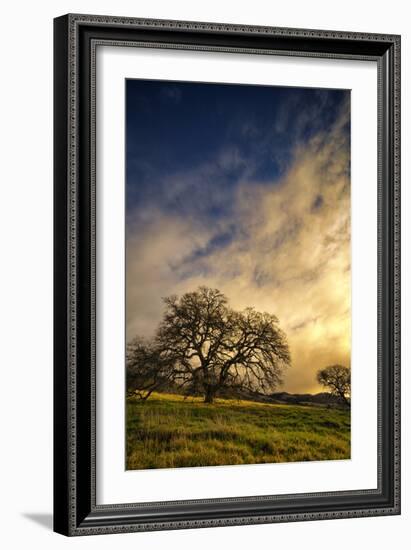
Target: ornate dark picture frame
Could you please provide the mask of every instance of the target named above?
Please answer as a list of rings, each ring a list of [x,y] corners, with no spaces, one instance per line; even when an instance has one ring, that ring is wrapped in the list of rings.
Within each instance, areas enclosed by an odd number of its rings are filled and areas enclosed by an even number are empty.
[[[65,15],[54,20],[54,210],[55,273],[54,394],[54,530],[65,535],[81,535],[323,519],[400,514],[400,36],[326,31],[81,15]],[[374,490],[358,490],[329,493],[297,494],[137,504],[96,505],[96,438],[95,291],[96,270],[95,261],[96,236],[95,215],[95,110],[96,48],[100,44],[181,49],[376,61],[378,67],[378,231],[378,488]]]

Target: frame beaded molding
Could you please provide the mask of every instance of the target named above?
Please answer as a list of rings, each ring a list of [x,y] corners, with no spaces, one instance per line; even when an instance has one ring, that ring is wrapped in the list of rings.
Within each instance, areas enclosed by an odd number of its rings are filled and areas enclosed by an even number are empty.
[[[69,330],[68,347],[70,351],[68,385],[69,397],[68,405],[69,433],[69,452],[70,460],[69,491],[70,507],[69,530],[73,535],[77,532],[76,519],[76,434],[77,420],[76,416],[77,392],[76,376],[77,356],[77,234],[78,227],[77,212],[78,197],[77,186],[77,92],[77,40],[76,25],[69,24],[69,73],[68,77],[69,85],[69,127],[68,146],[70,158],[68,173],[69,186],[68,191],[68,199],[70,207],[70,214],[68,220],[68,256],[69,260],[68,269],[69,302],[68,307],[68,322]]]
[[[78,14],[69,14],[70,21],[70,25],[74,27],[78,24],[119,26],[120,27],[125,26],[151,28],[156,29],[161,28],[166,29],[221,32],[229,32],[243,34],[264,34],[291,37],[331,38],[345,40],[349,39],[367,41],[378,41],[383,42],[390,41],[399,43],[399,35],[343,31],[311,29],[290,28],[267,26],[259,26],[235,24],[225,24],[213,22],[202,22],[171,20],[153,19],[118,16],[109,16]]]
[[[398,513],[400,508],[400,225],[400,39],[398,35],[351,32],[311,30],[289,28],[134,18],[69,14],[69,54],[68,75],[69,91],[68,114],[69,127],[68,136],[68,198],[69,211],[67,232],[68,236],[68,336],[69,363],[68,368],[68,398],[67,405],[69,440],[68,447],[70,462],[68,485],[70,506],[69,535],[85,535],[226,526],[373,516]],[[344,40],[390,42],[394,43],[394,80],[393,84],[394,148],[393,214],[394,218],[393,251],[394,291],[393,363],[394,379],[394,508],[375,508],[356,510],[249,516],[219,519],[203,519],[171,522],[163,521],[105,527],[78,527],[76,520],[77,483],[76,468],[77,442],[77,387],[76,376],[77,358],[78,224],[78,43],[78,28],[80,24],[156,29],[226,32],[240,34],[282,36],[290,38],[328,38]],[[95,240],[96,236],[95,217],[95,156],[95,94],[96,46],[106,44],[117,46],[161,48],[293,56],[375,61],[378,57],[368,56],[274,50],[174,44],[93,40],[91,52],[91,122],[92,126],[91,167],[91,279],[91,294],[92,310],[91,314],[92,416],[92,492],[93,510],[111,510],[142,507],[155,504],[149,503],[111,505],[96,505],[95,440],[95,296]],[[327,494],[374,494],[379,492],[381,481],[381,463],[380,438],[381,428],[380,407],[378,407],[378,489],[374,490],[336,492]],[[188,501],[183,503],[236,502],[247,501],[250,497]],[[379,228],[381,221],[381,203],[382,167],[380,157],[378,163],[378,180]],[[379,321],[378,377],[378,400],[381,401],[381,372],[380,325]],[[378,142],[381,143],[382,104],[379,96],[378,103]],[[254,498],[280,500],[290,495],[266,495]],[[378,85],[380,90],[383,69],[378,63]],[[379,261],[378,272],[379,278],[378,293],[381,297],[381,266]],[[382,243],[379,234],[378,241],[378,256],[381,257]],[[298,494],[301,499],[324,493]],[[171,502],[154,503],[160,506]]]
[[[394,326],[393,330],[394,336],[393,348],[394,360],[394,479],[394,506],[399,512],[401,505],[401,469],[400,465],[401,457],[401,423],[400,419],[401,415],[401,264],[401,228],[400,224],[401,208],[401,105],[400,99],[401,95],[401,45],[398,37],[394,42],[394,88],[393,92],[394,98],[393,114],[394,118],[394,187],[393,191],[394,195],[394,233],[393,237],[394,243],[393,257],[394,289]]]

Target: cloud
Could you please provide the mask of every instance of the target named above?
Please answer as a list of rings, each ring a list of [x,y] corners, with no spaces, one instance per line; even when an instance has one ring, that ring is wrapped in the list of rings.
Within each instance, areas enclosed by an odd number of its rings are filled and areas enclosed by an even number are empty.
[[[149,336],[153,333],[161,317],[163,307],[161,298],[171,294],[182,294],[203,284],[218,288],[225,293],[234,308],[242,309],[249,306],[276,314],[289,339],[292,356],[292,366],[286,376],[284,390],[300,392],[320,390],[314,378],[317,369],[332,363],[350,364],[351,275],[350,266],[350,142],[346,126],[349,121],[349,104],[345,103],[332,127],[326,131],[319,129],[305,142],[301,141],[295,146],[288,169],[279,180],[270,183],[238,179],[228,195],[214,178],[213,186],[201,187],[208,177],[218,178],[224,168],[244,165],[244,161],[234,147],[219,153],[214,166],[210,165],[184,175],[176,174],[168,176],[167,200],[160,199],[157,206],[131,212],[127,238],[127,339],[137,334]],[[202,214],[205,209],[227,203],[229,197],[230,204],[224,216],[212,217]],[[191,206],[174,213],[168,204],[173,192],[179,201]],[[193,208],[193,204],[200,196],[202,203]]]

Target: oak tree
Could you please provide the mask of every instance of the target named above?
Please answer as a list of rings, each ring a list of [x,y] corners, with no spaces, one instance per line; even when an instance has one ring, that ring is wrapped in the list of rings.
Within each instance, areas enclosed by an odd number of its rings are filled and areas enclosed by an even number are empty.
[[[317,374],[317,381],[329,390],[331,394],[339,398],[339,399],[348,406],[350,402],[349,400],[351,393],[351,372],[349,368],[341,365],[335,364],[319,370]]]
[[[180,388],[193,389],[203,395],[206,403],[212,403],[215,397],[225,388],[235,392],[246,392],[269,394],[281,383],[284,370],[290,363],[290,353],[285,333],[280,328],[276,315],[257,311],[251,307],[241,311],[236,311],[229,307],[227,299],[220,290],[202,287],[195,291],[186,293],[180,298],[173,296],[164,299],[165,307],[164,316],[152,341],[143,345],[138,344],[131,355],[132,359],[128,363],[130,372],[135,372],[133,388],[140,385],[144,395],[171,382]]]

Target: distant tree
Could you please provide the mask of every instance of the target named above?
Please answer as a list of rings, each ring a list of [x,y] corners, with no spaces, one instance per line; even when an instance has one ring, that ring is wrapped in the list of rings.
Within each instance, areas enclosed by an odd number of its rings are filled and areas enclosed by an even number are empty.
[[[164,299],[166,307],[163,318],[152,342],[132,353],[132,370],[135,374],[135,386],[143,382],[145,395],[153,387],[159,388],[166,381],[182,388],[202,394],[206,403],[212,403],[215,397],[224,389],[269,394],[282,382],[283,371],[290,363],[290,355],[286,336],[280,328],[276,316],[268,313],[261,313],[252,308],[248,308],[241,312],[235,311],[228,306],[226,297],[218,290],[200,286],[198,290],[184,294],[181,298],[173,296]]]
[[[345,404],[349,405],[351,393],[351,373],[350,369],[344,366],[336,364],[319,370],[317,374],[317,381],[325,387],[330,390],[331,393],[341,399]]]

